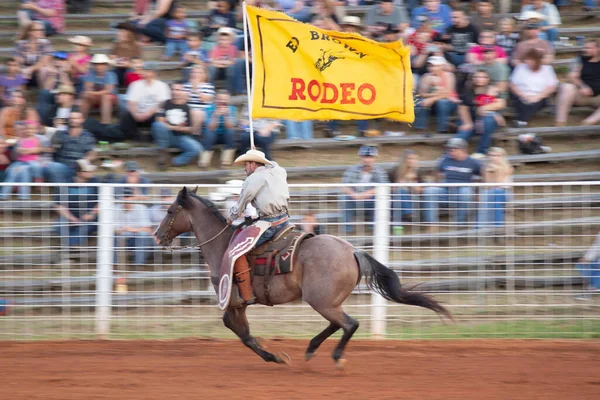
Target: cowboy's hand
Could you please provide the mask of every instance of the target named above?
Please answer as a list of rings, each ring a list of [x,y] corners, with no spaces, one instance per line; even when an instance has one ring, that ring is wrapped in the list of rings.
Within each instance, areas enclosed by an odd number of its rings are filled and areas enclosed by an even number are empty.
[[[228,225],[231,225],[232,224],[232,220],[228,218],[226,218],[226,221]]]

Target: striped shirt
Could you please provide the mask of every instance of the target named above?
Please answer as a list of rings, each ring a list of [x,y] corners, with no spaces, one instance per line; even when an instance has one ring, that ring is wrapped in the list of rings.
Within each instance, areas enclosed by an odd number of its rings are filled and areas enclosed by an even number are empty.
[[[183,89],[188,95],[188,106],[192,109],[196,109],[205,110],[212,104],[215,94],[215,90],[214,86],[210,83],[202,83],[198,85],[195,89],[191,82],[189,82],[184,84]],[[203,102],[201,98],[202,95],[206,95],[210,96],[210,102]]]
[[[24,66],[31,66],[37,63],[42,57],[47,56],[52,54],[53,50],[50,43],[49,39],[38,38],[32,47],[28,40],[20,40],[16,42],[16,45],[14,55],[16,57],[22,58],[24,61]]]

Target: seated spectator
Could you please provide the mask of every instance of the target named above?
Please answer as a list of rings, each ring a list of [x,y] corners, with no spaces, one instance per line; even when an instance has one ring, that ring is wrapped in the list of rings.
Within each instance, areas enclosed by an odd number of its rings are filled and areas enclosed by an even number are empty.
[[[557,109],[556,126],[562,126],[566,125],[569,113],[573,104],[578,105],[592,106],[596,108],[595,112],[583,121],[583,125],[594,125],[600,123],[600,41],[597,39],[588,39],[584,46],[583,54],[578,57],[575,65],[568,76],[568,82],[561,84],[558,99],[556,102]]]
[[[369,6],[364,22],[367,31],[373,39],[380,40],[383,32],[390,26],[402,33],[409,25],[409,18],[404,7],[394,5],[393,0],[383,0],[378,4]]]
[[[514,19],[510,18],[504,18],[500,20],[498,27],[498,32],[496,35],[496,44],[502,48],[506,53],[510,57],[512,57],[513,52],[518,42],[520,37],[519,33],[515,31],[515,23]]]
[[[20,10],[17,14],[19,20],[19,24],[22,30],[26,30],[31,25],[32,21],[39,21],[43,25],[45,36],[51,36],[64,32],[65,24],[65,19],[66,9],[65,0],[30,0],[21,3]]]
[[[141,175],[141,171],[136,161],[130,160],[125,163],[125,169],[126,175],[118,179],[116,183],[132,185],[134,192],[136,201],[145,201],[149,200],[149,187],[137,187],[134,185],[147,184],[152,183],[150,179]],[[124,187],[117,187],[115,191],[118,198],[122,198],[124,194]]]
[[[362,34],[362,30],[363,28],[360,17],[347,15],[342,18],[340,25],[340,31],[345,32]]]
[[[221,28],[218,32],[217,44],[211,52],[210,57],[211,62],[209,67],[210,79],[213,84],[218,80],[222,79],[226,80],[227,88],[230,93],[234,93],[236,88],[236,61],[238,53],[237,47],[233,44],[236,37],[236,35],[231,28]]]
[[[57,130],[53,136],[51,142],[54,149],[54,161],[48,164],[48,171],[51,181],[56,183],[71,182],[75,176],[79,160],[85,159],[89,164],[95,157],[95,152],[96,140],[92,134],[83,128],[84,118],[80,110],[76,109],[72,109],[69,116],[68,129]]]
[[[199,165],[202,168],[207,168],[210,164],[213,152],[213,147],[216,143],[225,145],[225,149],[222,154],[221,163],[224,167],[232,164],[235,153],[234,134],[238,119],[237,112],[237,108],[231,104],[231,98],[229,94],[226,90],[218,90],[215,97],[215,102],[208,107],[205,112],[205,122],[202,143],[205,151],[201,155]]]
[[[469,44],[477,43],[479,34],[477,29],[470,23],[466,13],[462,10],[457,9],[452,12],[452,25],[445,34],[437,34],[433,41],[445,43],[444,49],[446,53],[446,58],[454,65],[458,67],[466,62],[466,54],[469,48]]]
[[[457,137],[467,141],[476,134],[480,136],[479,143],[476,152],[483,156],[491,143],[493,134],[500,126],[506,124],[500,113],[506,106],[506,100],[500,97],[498,89],[491,84],[489,74],[484,70],[478,70],[472,76],[471,80],[467,83],[465,92],[461,96],[462,103],[459,107],[458,113],[461,121]]]
[[[588,300],[592,299],[592,295],[600,293],[600,233],[596,238],[593,244],[579,260],[578,264],[576,266],[585,280],[584,286],[585,294],[576,297],[579,300]]]
[[[492,31],[482,31],[479,36],[479,44],[471,47],[467,53],[466,60],[470,65],[479,66],[483,64],[484,60],[484,52],[493,49],[496,53],[495,59],[499,62],[508,63],[508,56],[503,49],[495,44],[496,33]]]
[[[75,95],[76,95],[74,87],[69,85],[62,85],[57,89],[56,100],[56,104],[51,105],[46,108],[42,116],[42,124],[46,127],[50,127],[56,129],[56,130],[67,129],[70,114],[74,107]]]
[[[542,64],[543,54],[532,48],[523,58],[523,63],[517,65],[510,78],[510,90],[514,97],[514,106],[517,112],[516,123],[516,127],[525,127],[530,119],[539,111],[545,107],[547,103],[547,99],[555,93],[559,82],[552,66]]]
[[[188,35],[187,40],[187,50],[182,56],[182,61],[184,64],[184,72],[183,76],[185,80],[189,79],[189,74],[193,66],[198,65],[204,65],[210,62],[207,52],[202,48],[202,37],[201,33],[195,33],[193,32]]]
[[[413,9],[411,26],[417,29],[419,25],[418,18],[421,15],[425,15],[428,17],[428,21],[431,25],[433,29],[439,33],[444,34],[451,27],[452,23],[451,13],[452,9],[446,4],[441,4],[440,0],[423,0],[423,6]]]
[[[350,185],[362,183],[389,183],[388,176],[384,169],[374,164],[375,160],[378,155],[378,148],[371,146],[362,146],[357,154],[361,157],[362,163],[348,168],[344,173],[342,183],[346,185],[342,190],[341,203],[339,207],[342,211],[342,226],[345,234],[351,233],[352,229],[351,220],[355,214],[357,218],[362,215],[367,221],[373,222],[374,218],[375,204],[374,198],[376,189],[373,187],[355,187]]]
[[[215,95],[215,89],[213,84],[208,81],[208,74],[205,66],[201,64],[195,64],[191,69],[189,81],[183,85],[183,90],[187,93],[188,103],[191,111],[192,125],[192,133],[199,139],[202,134],[202,129],[205,119],[205,111],[213,102]]]
[[[143,67],[144,79],[132,83],[129,87],[126,94],[127,108],[122,113],[120,124],[120,128],[126,139],[140,139],[140,134],[138,128],[142,126],[150,127],[155,120],[156,113],[171,96],[169,86],[164,82],[157,79],[156,66],[152,63],[146,62]]]
[[[151,205],[149,209],[150,221],[153,227],[156,228],[158,227],[166,215],[169,206],[173,203],[175,199],[171,192],[171,189],[167,188],[160,188],[160,198],[158,204]]]
[[[186,39],[189,31],[189,22],[187,21],[184,7],[176,5],[173,12],[173,18],[166,23],[166,27],[167,31],[166,36],[166,42],[165,51],[161,59],[165,60],[169,60],[178,52],[180,56],[184,55],[187,51],[187,43]]]
[[[131,67],[125,74],[125,87],[128,88],[134,82],[144,79],[145,75],[144,70],[144,60],[140,57],[134,57],[131,61]],[[120,107],[121,111],[126,108],[126,99],[125,101],[125,107]]]
[[[110,58],[114,63],[115,67],[114,71],[117,75],[118,81],[120,87],[125,87],[127,86],[125,77],[127,72],[133,67],[133,59],[140,58],[142,54],[140,47],[136,40],[132,24],[124,23],[120,23],[116,26],[117,30],[116,40],[110,52]]]
[[[135,265],[141,265],[145,263],[153,246],[154,241],[152,236],[153,230],[147,206],[140,204],[136,204],[136,197],[133,188],[124,188],[123,204],[117,204],[114,214],[117,224],[115,228],[115,263],[119,263],[119,253],[126,257],[127,250],[132,249],[134,254],[134,261]]]
[[[20,183],[43,182],[43,170],[40,154],[49,149],[45,149],[41,138],[37,136],[39,129],[39,125],[37,121],[32,120],[23,123],[17,122],[14,129],[18,129],[22,133],[13,147],[12,152],[14,160],[9,166],[6,171],[4,182],[9,183]],[[18,196],[20,200],[29,200],[31,187],[24,185],[18,185]],[[6,200],[12,192],[13,186],[2,186],[0,193],[0,200]]]
[[[56,103],[56,99],[55,92],[59,87],[64,85],[73,86],[73,80],[71,77],[71,67],[67,59],[67,54],[63,52],[54,52],[51,60],[41,71],[39,76],[41,89],[38,94],[38,111],[41,116],[44,115],[47,109]]]
[[[0,109],[0,137],[7,139],[18,139],[18,137],[14,131],[15,122],[29,120],[39,122],[39,117],[36,111],[32,108],[27,106],[24,93],[20,90],[14,90],[12,96],[11,105]]]
[[[429,116],[432,109],[435,111],[437,122],[437,131],[441,133],[448,132],[448,125],[450,117],[455,113],[457,105],[459,101],[456,89],[456,83],[454,74],[444,70],[447,61],[442,57],[438,56],[429,57],[428,64],[429,72],[422,77],[419,87],[419,95],[421,99],[420,103],[416,104],[415,111],[415,120],[414,127],[419,130],[424,130],[428,128]]]
[[[301,121],[297,121],[285,120],[284,123],[286,134],[287,139],[298,140],[310,140],[314,138],[313,133],[313,121],[309,120]]]
[[[483,56],[483,64],[477,68],[487,72],[490,80],[490,84],[496,88],[498,92],[498,96],[504,99],[508,99],[508,80],[510,73],[510,67],[505,63],[497,60],[497,53],[493,47],[488,47],[484,49]]]
[[[168,150],[171,146],[179,149],[183,152],[171,160],[171,165],[178,167],[187,165],[193,160],[197,160],[202,148],[201,144],[192,136],[192,120],[190,107],[188,105],[187,93],[183,90],[183,86],[180,82],[171,84],[172,99],[167,101],[157,114],[156,120],[152,125],[151,131],[155,141],[160,149],[162,150],[158,161],[158,166],[159,170],[166,170],[170,158]]]
[[[395,236],[403,232],[402,221],[413,221],[418,215],[418,209],[415,208],[415,198],[421,194],[423,187],[394,187],[392,190],[392,224]],[[419,157],[415,151],[411,150],[405,150],[397,166],[393,171],[390,177],[390,183],[418,183],[422,182],[422,177],[418,167]]]
[[[234,12],[231,9],[231,3],[227,0],[218,0],[216,4],[216,8],[211,10],[206,24],[203,29],[203,35],[207,38],[217,31],[221,28],[225,28],[227,27],[232,28],[236,28],[236,20]]]
[[[49,40],[44,37],[44,26],[40,23],[34,22],[28,26],[25,31],[24,40],[20,40],[16,42],[15,57],[19,62],[22,68],[21,71],[24,77],[27,81],[27,86],[32,87],[36,87],[40,86],[38,79],[39,72],[48,64],[52,53],[52,48]]]
[[[488,161],[482,168],[482,174],[483,182],[488,183],[495,183],[499,186],[488,187],[490,186],[482,187],[479,194],[478,223],[478,227],[492,227],[503,226],[505,222],[506,206],[512,197],[512,193],[508,187],[503,184],[512,182],[513,168],[506,159],[506,151],[498,147],[492,147],[488,153]]]
[[[343,17],[343,6],[339,6],[340,3],[329,0],[315,0],[312,7],[311,12],[311,16],[318,16],[324,19],[324,29],[331,30],[340,31],[340,22]]]
[[[136,32],[147,37],[149,41],[163,44],[166,42],[166,38],[165,34],[167,21],[173,18],[173,14],[176,4],[176,0],[157,0],[154,11],[146,15],[141,19],[136,22]]]
[[[494,8],[491,0],[479,0],[477,3],[477,12],[471,16],[471,23],[479,32],[486,31],[494,31],[498,22],[498,16],[494,14]]]
[[[307,22],[310,20],[311,12],[310,8],[304,0],[275,0],[275,8],[278,10],[283,12],[289,16],[301,22]]]
[[[543,54],[542,64],[549,65],[554,61],[554,50],[552,46],[548,41],[539,38],[540,31],[540,27],[538,23],[527,23],[522,34],[522,39],[516,46],[512,56],[511,63],[515,67],[521,63],[523,63],[525,55],[529,53],[531,49],[535,49],[538,53]]]
[[[558,41],[558,27],[562,24],[559,12],[555,5],[541,0],[531,0],[530,4],[525,5],[521,10],[522,14],[528,11],[534,11],[546,17],[540,21],[541,31],[540,39],[541,38],[553,43]]]
[[[89,237],[97,231],[98,215],[98,186],[80,186],[58,187],[55,199],[55,206],[56,210],[59,215],[59,225],[58,227],[61,238],[66,239],[64,246],[72,247],[87,244]],[[85,160],[80,160],[73,164],[75,174],[74,183],[82,184],[89,183],[99,183],[94,176],[95,167]]]
[[[85,118],[87,118],[90,108],[100,106],[101,118],[100,123],[109,125],[112,121],[112,112],[114,107],[117,103],[117,93],[118,79],[116,73],[109,69],[110,58],[104,54],[95,54],[91,61],[92,67],[88,74],[84,78],[84,89],[82,96],[81,110]]]
[[[425,221],[430,224],[429,229],[430,233],[438,233],[439,212],[438,211],[441,206],[446,205],[451,209],[455,210],[456,214],[456,219],[458,223],[463,223],[467,222],[470,209],[471,209],[474,195],[473,188],[467,186],[461,187],[454,186],[452,187],[427,187],[423,189],[424,199],[424,211]],[[471,183],[474,176],[480,175],[481,167],[480,163],[469,156],[467,142],[460,138],[455,137],[450,139],[446,145],[448,151],[438,164],[438,170],[441,175],[440,181],[444,183]]]
[[[282,126],[281,122],[271,119],[253,119],[254,139],[255,146],[264,152],[267,159],[271,159],[271,146],[275,140],[278,133],[279,133]],[[240,144],[239,149],[242,154],[245,154],[251,148],[250,143],[250,130],[246,123],[242,122],[240,125],[242,132],[240,139]]]
[[[69,39],[69,42],[73,44],[73,51],[68,56],[69,66],[70,64],[71,77],[78,93],[80,93],[83,89],[83,78],[89,73],[92,56],[87,52],[92,45],[92,41],[89,37],[83,36],[76,36]]]
[[[11,98],[13,90],[19,90],[23,91],[27,82],[26,80],[20,72],[20,67],[19,62],[15,57],[7,59],[5,73],[0,76],[0,107],[5,107],[11,105]]]
[[[411,60],[411,67],[413,75],[413,89],[418,90],[421,77],[427,73],[427,61],[430,57],[435,55],[440,56],[444,55],[440,44],[434,43],[434,38],[439,36],[436,31],[431,28],[427,16],[422,15],[418,17],[419,27],[408,37],[407,44],[410,48]]]

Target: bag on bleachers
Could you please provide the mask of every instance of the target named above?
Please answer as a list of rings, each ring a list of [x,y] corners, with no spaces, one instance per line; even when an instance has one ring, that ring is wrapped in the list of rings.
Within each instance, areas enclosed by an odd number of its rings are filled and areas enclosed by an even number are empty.
[[[543,145],[541,138],[532,133],[528,133],[526,134],[521,134],[518,139],[519,145],[519,150],[521,154],[541,154],[547,152]]]

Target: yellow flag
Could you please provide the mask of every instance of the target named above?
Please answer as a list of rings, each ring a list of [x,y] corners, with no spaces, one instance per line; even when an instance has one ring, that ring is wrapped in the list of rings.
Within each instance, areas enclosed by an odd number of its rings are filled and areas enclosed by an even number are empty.
[[[252,118],[272,118],[294,120],[357,120],[383,118],[407,122],[414,121],[414,105],[412,93],[412,78],[409,49],[403,46],[401,41],[390,43],[379,43],[355,34],[324,30],[297,21],[279,12],[246,6],[252,42],[253,81]]]

